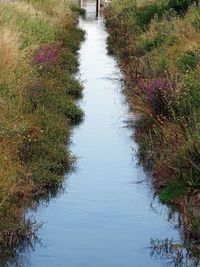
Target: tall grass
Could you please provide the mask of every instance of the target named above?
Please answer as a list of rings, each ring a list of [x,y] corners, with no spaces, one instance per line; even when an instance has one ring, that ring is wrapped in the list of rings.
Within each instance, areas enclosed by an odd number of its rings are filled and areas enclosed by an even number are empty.
[[[67,0],[57,1],[53,0],[43,1],[26,0],[22,1],[6,2],[0,3],[0,115],[0,237],[1,253],[32,237],[31,221],[24,217],[27,208],[41,197],[49,195],[59,188],[62,180],[63,172],[74,164],[74,157],[66,147],[70,137],[72,125],[82,120],[83,114],[76,102],[82,91],[82,86],[74,75],[78,68],[77,53],[80,43],[83,39],[84,33],[77,28],[77,15],[71,9],[70,5]]]
[[[139,119],[136,123],[136,137],[140,144],[139,157],[144,164],[152,169],[154,176],[153,182],[156,190],[160,195],[161,202],[174,203],[181,208],[185,202],[191,216],[187,216],[187,225],[190,231],[192,227],[192,216],[196,215],[195,221],[200,219],[194,211],[194,206],[198,204],[198,197],[200,190],[200,141],[199,137],[200,131],[200,81],[199,77],[200,65],[200,8],[196,5],[199,1],[144,1],[124,0],[120,1],[112,0],[105,11],[107,26],[109,32],[108,45],[111,52],[116,54],[125,77],[127,95],[132,109],[139,114]]]

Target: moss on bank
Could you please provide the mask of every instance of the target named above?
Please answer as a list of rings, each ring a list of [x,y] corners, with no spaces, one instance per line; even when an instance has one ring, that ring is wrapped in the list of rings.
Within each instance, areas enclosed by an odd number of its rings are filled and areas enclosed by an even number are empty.
[[[78,67],[77,54],[80,43],[84,39],[84,34],[77,26],[77,16],[78,8],[71,8],[71,4],[64,0],[59,1],[53,0],[44,1],[40,0],[19,1],[0,3],[0,116],[0,239],[1,253],[13,248],[22,241],[30,238],[34,233],[31,220],[25,218],[25,210],[43,197],[48,197],[60,187],[64,171],[70,168],[74,162],[74,158],[66,146],[69,141],[73,123],[79,122],[84,116],[76,101],[81,96],[82,86],[75,76]]]

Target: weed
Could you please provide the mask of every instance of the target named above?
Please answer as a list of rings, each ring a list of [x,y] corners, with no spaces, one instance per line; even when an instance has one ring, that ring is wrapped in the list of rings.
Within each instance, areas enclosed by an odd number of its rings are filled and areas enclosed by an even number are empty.
[[[197,215],[191,207],[191,198],[195,198],[195,205],[199,204],[200,176],[200,141],[199,137],[200,129],[200,93],[199,70],[200,29],[199,20],[200,8],[196,5],[199,1],[182,1],[172,0],[144,1],[124,0],[120,1],[112,0],[105,11],[106,23],[110,35],[108,40],[109,50],[116,55],[124,75],[126,96],[129,101],[131,109],[137,113],[138,120],[135,124],[135,136],[139,144],[138,154],[141,162],[152,171],[153,175],[152,183],[162,202],[169,204],[175,204],[180,210],[181,216],[185,216],[182,227],[194,235],[193,224],[195,229],[199,229],[199,217],[196,218],[196,223],[192,222],[185,210],[192,210],[194,218]],[[180,207],[184,203],[184,212]],[[179,250],[178,256],[182,255]]]
[[[1,155],[0,164],[0,208],[1,212],[0,237],[1,253],[7,252],[35,236],[34,222],[25,217],[26,210],[34,203],[38,203],[43,198],[59,188],[62,181],[64,171],[72,167],[75,160],[66,146],[69,142],[71,131],[71,126],[82,119],[83,114],[76,102],[77,98],[81,96],[82,86],[78,80],[73,77],[78,68],[77,51],[85,35],[77,26],[77,16],[72,10],[67,1],[43,0],[27,0],[25,1],[13,1],[0,4],[1,17],[0,22],[0,118],[0,151]]]

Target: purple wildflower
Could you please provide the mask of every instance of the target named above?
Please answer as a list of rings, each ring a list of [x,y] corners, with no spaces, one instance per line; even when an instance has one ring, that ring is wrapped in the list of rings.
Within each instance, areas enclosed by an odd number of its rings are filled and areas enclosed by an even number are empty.
[[[147,94],[147,98],[150,103],[152,102],[153,98],[155,92],[158,91],[164,92],[165,91],[169,91],[176,88],[177,84],[173,81],[172,83],[169,79],[165,78],[159,78],[155,79],[140,79],[138,83],[138,87]]]
[[[59,63],[59,57],[61,50],[61,46],[58,44],[48,44],[41,46],[38,50],[33,57],[33,61],[32,59],[33,64],[39,65],[43,65],[50,66],[55,65]]]

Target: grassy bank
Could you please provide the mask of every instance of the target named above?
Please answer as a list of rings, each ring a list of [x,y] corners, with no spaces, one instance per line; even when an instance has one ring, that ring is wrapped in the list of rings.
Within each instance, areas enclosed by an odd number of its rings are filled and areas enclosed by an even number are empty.
[[[178,1],[172,0],[166,1],[162,0],[146,1],[122,0],[123,1],[112,0],[105,10],[106,21],[109,34],[108,45],[109,51],[117,56],[125,78],[126,87],[125,91],[131,107],[139,116],[135,126],[136,131],[135,135],[140,145],[139,150],[139,157],[146,167],[152,170],[154,187],[162,202],[169,204],[175,204],[181,212],[181,216],[186,223],[188,232],[199,238],[200,234],[200,219],[199,214],[200,200],[199,196],[200,190],[200,73],[200,8],[197,1],[182,0]]]
[[[1,252],[14,247],[23,240],[31,238],[33,227],[32,222],[24,217],[26,209],[37,202],[42,197],[50,197],[60,186],[64,171],[73,165],[74,158],[66,148],[66,145],[69,141],[72,125],[82,120],[83,114],[76,102],[82,93],[82,84],[74,77],[78,67],[77,52],[81,41],[84,37],[84,33],[77,28],[77,9],[65,0],[27,0],[19,1],[0,3],[0,126],[0,240]]]

